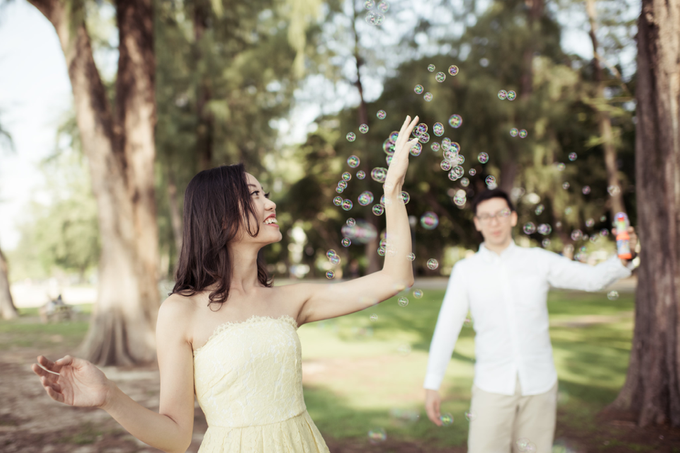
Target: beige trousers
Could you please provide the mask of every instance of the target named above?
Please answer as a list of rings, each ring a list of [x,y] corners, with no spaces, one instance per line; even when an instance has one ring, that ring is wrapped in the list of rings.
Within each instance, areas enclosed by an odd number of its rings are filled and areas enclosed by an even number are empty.
[[[470,422],[468,441],[468,453],[515,453],[522,452],[551,453],[553,444],[556,420],[557,394],[557,382],[548,392],[538,395],[522,396],[519,379],[517,379],[515,394],[511,396],[486,392],[473,385],[472,390],[471,411],[474,417]],[[517,440],[527,440],[537,448],[520,449],[517,444]]]

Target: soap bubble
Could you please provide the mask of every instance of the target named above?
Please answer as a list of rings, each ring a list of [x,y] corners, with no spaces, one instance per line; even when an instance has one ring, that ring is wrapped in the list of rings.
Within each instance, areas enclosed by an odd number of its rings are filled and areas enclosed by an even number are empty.
[[[423,291],[419,289],[417,289],[413,291],[413,296],[417,299],[419,299],[423,297]]]
[[[470,422],[475,420],[476,418],[476,414],[471,411],[467,411],[469,412],[465,412],[465,416],[466,420],[470,421]]]
[[[523,226],[523,230],[525,234],[529,235],[535,233],[536,231],[536,227],[533,222],[528,222]]]
[[[591,190],[590,186],[587,185],[582,188],[582,193],[585,195],[589,194],[591,191]]]
[[[577,230],[572,231],[571,236],[572,240],[575,241],[582,239],[583,235],[582,231],[579,229],[575,229]]]
[[[464,206],[467,200],[466,198],[466,194],[464,190],[458,190],[453,198],[453,203],[460,207]]]
[[[517,446],[520,451],[526,451],[526,448],[529,443],[530,443],[529,439],[525,438],[521,438],[517,440],[516,443]]]
[[[439,219],[435,212],[428,211],[423,214],[420,219],[420,222],[423,227],[428,230],[432,230],[436,228],[439,223]]]
[[[611,186],[608,186],[607,190],[611,197],[619,193],[620,191],[620,190],[619,186],[613,185],[609,185]]]
[[[476,169],[472,168],[470,168],[468,172],[470,176],[475,176],[476,174]]]
[[[356,168],[360,163],[360,158],[355,155],[351,155],[347,160],[348,165],[352,168]]]
[[[454,420],[453,416],[449,413],[445,413],[440,416],[440,422],[441,420],[443,426],[448,426],[452,424]]]
[[[434,142],[431,144],[431,148],[433,152],[437,152],[439,151],[441,147],[439,143],[438,142]]]
[[[374,313],[370,315],[369,319],[374,322],[376,322],[378,319],[378,315]]]
[[[369,130],[369,126],[366,124],[362,124],[359,126],[359,130],[362,134],[366,134]]]
[[[577,153],[573,152],[571,153],[570,153],[568,157],[570,161],[575,161],[577,158]]]
[[[521,129],[519,132],[519,137],[522,138],[526,138],[528,134],[526,130],[525,129]]]
[[[398,305],[402,307],[406,307],[409,303],[409,299],[406,297],[400,297],[398,300]]]
[[[382,183],[385,181],[387,173],[387,169],[383,167],[375,167],[371,172],[371,177],[377,182]]]
[[[453,114],[455,115],[451,115],[448,121],[451,127],[455,128],[459,128],[462,124],[463,121],[461,116],[457,114]]]
[[[540,215],[544,212],[544,208],[545,209],[543,204],[539,204],[535,209],[535,213],[536,215]]]
[[[437,260],[433,258],[427,261],[427,267],[431,270],[436,270],[439,266],[439,264]]]
[[[374,5],[374,0],[366,0],[365,3],[365,8],[368,9],[372,9]]]
[[[374,25],[376,26],[381,25],[384,20],[384,15],[377,13],[370,12],[366,17],[366,22],[370,24],[370,25]]]
[[[358,201],[361,206],[366,206],[374,201],[374,195],[369,191],[365,191],[360,194],[358,198]]]
[[[334,277],[334,272],[332,271],[327,271],[326,273],[326,277],[329,279],[333,279]]]
[[[454,65],[452,65],[448,68],[448,72],[451,76],[455,76],[458,74],[459,70],[458,66]]]
[[[469,184],[469,179],[465,177],[464,177],[460,180],[460,184],[464,187],[467,187]]]
[[[500,90],[498,93],[498,98],[501,100],[505,100],[507,97],[507,92],[504,90]]]
[[[388,11],[390,6],[388,2],[382,1],[378,4],[377,8],[384,13]]]
[[[411,253],[407,255],[407,259],[410,261],[414,261],[416,257],[414,253]]]
[[[433,100],[433,94],[429,92],[427,92],[423,95],[423,99],[427,102],[429,102]]]
[[[372,208],[372,211],[374,215],[379,216],[383,214],[384,213],[384,209],[383,205],[379,204],[375,204]]]
[[[562,188],[565,190],[569,189],[570,185],[570,183],[569,182],[565,182],[562,184]]]
[[[421,154],[422,150],[422,145],[420,142],[416,142],[413,146],[410,151],[410,154],[414,156],[418,156]]]
[[[385,254],[385,249],[386,251],[385,247],[379,247],[377,252],[380,256],[384,256]]]
[[[334,205],[339,206],[341,206],[343,202],[343,201],[342,197],[338,196],[336,196],[333,200]]]
[[[348,172],[344,172],[342,175],[342,179],[343,181],[347,181],[351,180],[351,174]]]
[[[423,85],[417,84],[414,89],[414,92],[419,95],[423,93],[424,89]]]
[[[453,164],[448,160],[443,160],[440,164],[440,168],[444,171],[450,171],[453,166]]]
[[[604,237],[608,236],[609,234],[609,230],[605,229],[603,229],[600,231],[600,235]]]
[[[455,166],[448,174],[448,176],[450,180],[455,181],[461,178],[464,174],[464,169],[460,166]]]
[[[433,126],[433,131],[434,135],[438,136],[438,137],[443,135],[444,131],[444,127],[443,123],[439,122],[435,122]]]
[[[346,220],[346,224],[349,226],[355,226],[356,224],[356,220],[353,218],[351,217]]]
[[[544,248],[549,246],[551,242],[551,240],[547,238],[542,240],[542,245]]]
[[[366,175],[367,174],[363,171],[361,170],[356,173],[356,175],[357,179],[361,180],[365,179]]]
[[[420,135],[419,135],[418,139],[420,143],[424,143],[422,144],[428,143],[430,139],[430,135],[428,133],[424,133]]]
[[[375,445],[380,443],[386,440],[386,431],[382,428],[374,428],[368,431],[368,438],[370,443]],[[375,315],[376,319],[377,321],[377,315]],[[371,320],[373,320],[372,318],[371,316]]]
[[[547,235],[551,233],[552,231],[552,229],[550,225],[548,224],[540,224],[538,227],[537,231],[541,234],[543,235]]]
[[[560,162],[561,163],[558,163],[556,167],[557,167],[558,171],[562,171],[566,168],[565,164]]]
[[[386,111],[383,110],[379,110],[376,115],[378,119],[382,120],[386,118]]]
[[[507,92],[507,100],[512,101],[514,101],[516,98],[516,92],[511,90]]]
[[[345,247],[349,247],[351,244],[351,239],[347,237],[344,237],[341,242],[341,244]]]
[[[427,132],[428,132],[429,129],[426,123],[420,123],[414,128],[413,133],[415,136],[419,136]]]
[[[345,199],[343,202],[342,206],[343,210],[348,211],[352,209],[353,205],[352,201],[348,199]]]
[[[490,175],[485,178],[485,182],[487,186],[489,189],[493,189],[497,187],[496,177]]]
[[[436,69],[435,65],[433,64],[429,64],[427,68],[429,72],[434,72]]]
[[[401,198],[404,203],[404,204],[408,204],[408,203],[410,200],[410,196],[407,191],[402,191],[401,196]]]
[[[350,142],[354,142],[356,138],[356,136],[353,132],[349,132],[348,134],[347,132],[346,139]]]
[[[483,152],[481,152],[478,156],[478,161],[483,164],[487,163],[489,158],[489,156],[487,153]]]
[[[444,82],[446,78],[446,74],[443,72],[438,72],[435,77],[435,80],[440,83]]]
[[[517,128],[512,128],[510,131],[510,135],[513,137],[515,137],[517,136],[519,132]]]
[[[344,179],[338,182],[338,187],[344,190],[345,189],[347,188],[347,183]]]
[[[613,290],[614,291],[610,291],[607,295],[608,299],[614,301],[612,300],[616,300],[619,298],[619,294],[617,291]]]
[[[591,218],[590,218],[586,220],[586,226],[590,228],[590,227],[594,226],[595,220]]]

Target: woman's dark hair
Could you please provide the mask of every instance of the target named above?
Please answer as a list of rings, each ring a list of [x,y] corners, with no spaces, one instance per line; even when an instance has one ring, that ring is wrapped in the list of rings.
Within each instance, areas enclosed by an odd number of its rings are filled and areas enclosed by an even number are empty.
[[[475,216],[477,213],[477,209],[478,205],[484,201],[494,198],[501,198],[506,200],[508,206],[511,211],[515,211],[514,207],[507,193],[500,189],[496,188],[496,189],[487,190],[480,193],[475,197],[471,205],[471,208]]]
[[[201,171],[190,181],[185,191],[183,221],[183,239],[176,276],[176,282],[170,295],[177,293],[184,296],[191,296],[217,282],[218,286],[209,295],[209,304],[226,302],[229,296],[232,274],[233,259],[227,245],[236,238],[240,231],[245,231],[251,236],[256,236],[259,232],[259,227],[253,232],[251,228],[251,216],[257,218],[253,207],[245,171],[243,164],[235,164]],[[267,273],[263,260],[258,256],[257,266],[259,282],[267,287],[271,287],[271,280]]]

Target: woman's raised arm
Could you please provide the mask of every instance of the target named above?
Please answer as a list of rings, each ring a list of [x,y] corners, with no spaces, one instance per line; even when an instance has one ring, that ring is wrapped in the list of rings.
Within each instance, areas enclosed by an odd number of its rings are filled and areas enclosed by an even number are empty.
[[[291,285],[289,290],[294,292],[295,299],[302,301],[297,323],[301,324],[341,316],[362,310],[390,298],[402,290],[413,285],[412,261],[408,258],[411,253],[411,235],[406,208],[401,196],[405,175],[408,168],[410,148],[419,140],[409,140],[410,135],[418,120],[417,115],[412,121],[408,115],[399,132],[392,161],[389,166],[384,186],[385,196],[386,238],[387,244],[383,269],[372,274],[346,282],[326,284],[303,284]]]

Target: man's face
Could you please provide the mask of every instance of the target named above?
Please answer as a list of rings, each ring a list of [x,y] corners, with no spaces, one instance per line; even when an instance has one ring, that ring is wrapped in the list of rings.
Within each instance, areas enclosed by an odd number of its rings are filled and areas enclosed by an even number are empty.
[[[477,206],[477,211],[474,219],[474,223],[477,231],[480,231],[486,243],[490,245],[499,246],[510,242],[511,238],[512,229],[517,223],[517,216],[516,212],[511,212],[505,199],[501,198],[492,198],[481,203]]]

